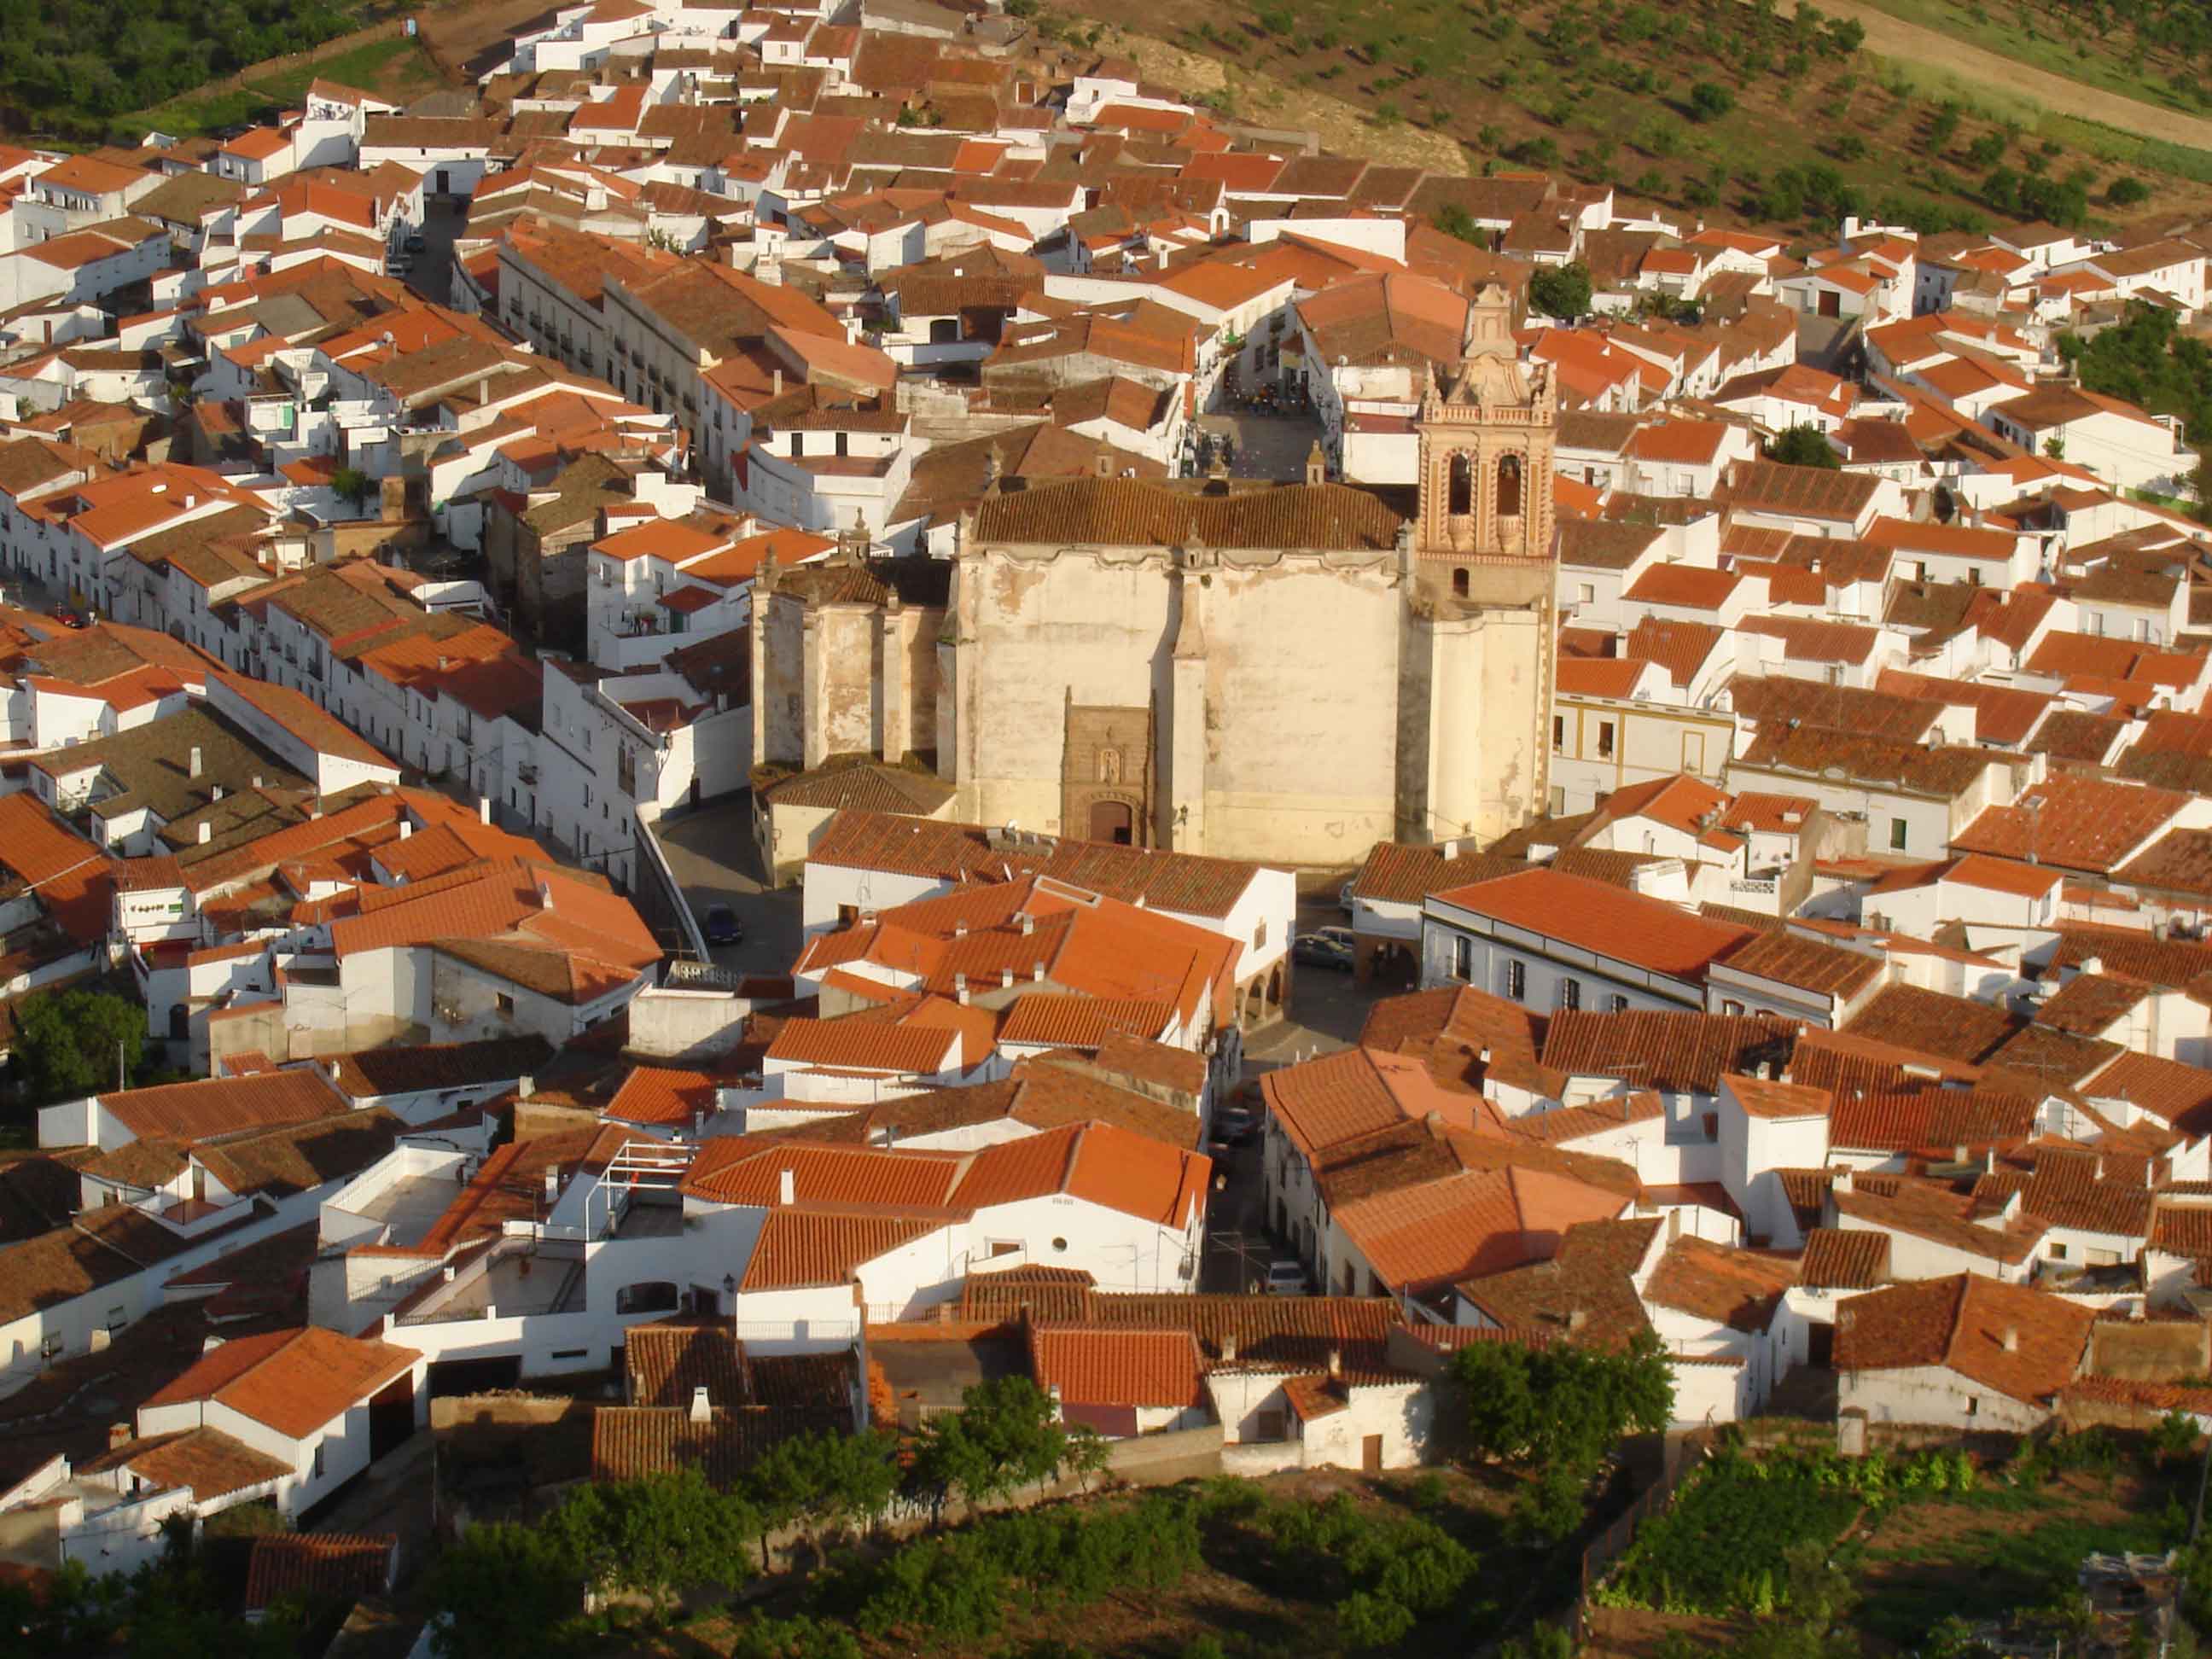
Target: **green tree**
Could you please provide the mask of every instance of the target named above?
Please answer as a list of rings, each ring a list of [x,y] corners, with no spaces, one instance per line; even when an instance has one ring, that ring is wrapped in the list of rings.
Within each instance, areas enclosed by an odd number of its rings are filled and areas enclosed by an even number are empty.
[[[744,1491],[761,1515],[778,1523],[798,1522],[811,1537],[855,1523],[868,1527],[884,1510],[898,1487],[897,1443],[890,1435],[872,1431],[856,1435],[823,1432],[801,1435],[779,1443],[748,1471]]]
[[[1093,1430],[1060,1423],[1052,1399],[1026,1376],[1011,1376],[969,1388],[963,1392],[962,1410],[930,1419],[914,1448],[907,1480],[908,1489],[930,1504],[939,1516],[945,1504],[956,1496],[970,1504],[987,1503],[1064,1473],[1086,1474],[1103,1466],[1106,1448]]]
[[[1656,1335],[1648,1330],[1638,1333],[1623,1349],[1611,1351],[1561,1343],[1538,1348],[1514,1342],[1471,1344],[1454,1356],[1450,1371],[1462,1395],[1469,1441],[1475,1450],[1508,1462],[1592,1471],[1626,1433],[1661,1431],[1673,1417],[1674,1383],[1667,1357]]]
[[[501,1522],[477,1523],[440,1555],[429,1576],[429,1597],[436,1615],[431,1626],[432,1644],[441,1659],[547,1659],[574,1650],[582,1603],[584,1571],[560,1540],[533,1528]]]
[[[377,489],[377,482],[358,468],[345,466],[335,470],[331,477],[331,487],[341,498],[352,501],[358,509],[368,496]]]
[[[1765,447],[1767,459],[1788,465],[1838,470],[1841,467],[1840,457],[1817,428],[1801,423],[1786,428]]]
[[[716,1492],[695,1468],[633,1480],[588,1484],[575,1489],[540,1528],[561,1558],[578,1564],[589,1583],[643,1593],[663,1611],[685,1587],[705,1585],[732,1589],[750,1577],[750,1544],[760,1528],[750,1504]]]
[[[1529,306],[1534,312],[1565,320],[1573,320],[1589,313],[1593,290],[1589,268],[1579,261],[1560,266],[1539,268],[1531,277],[1529,286]]]
[[[15,1011],[16,1063],[35,1103],[71,1099],[118,1085],[118,1069],[125,1087],[143,1063],[146,1033],[145,1011],[140,1006],[109,994],[79,988],[28,996]]]
[[[1699,122],[1711,122],[1732,112],[1735,103],[1734,96],[1724,86],[1711,81],[1701,81],[1693,84],[1689,93],[1689,112]]]

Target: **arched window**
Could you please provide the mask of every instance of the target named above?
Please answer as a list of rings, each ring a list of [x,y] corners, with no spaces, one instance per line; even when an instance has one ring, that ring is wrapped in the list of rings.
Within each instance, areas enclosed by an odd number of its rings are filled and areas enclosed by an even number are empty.
[[[1449,478],[1448,511],[1451,515],[1462,516],[1472,514],[1474,486],[1471,461],[1465,454],[1453,456],[1450,465]]]
[[[1466,598],[1469,595],[1469,573],[1465,568],[1454,569],[1452,575],[1452,590],[1455,597]]]
[[[1498,477],[1497,511],[1500,517],[1518,517],[1522,512],[1522,476],[1520,459],[1515,455],[1507,455],[1499,461]]]

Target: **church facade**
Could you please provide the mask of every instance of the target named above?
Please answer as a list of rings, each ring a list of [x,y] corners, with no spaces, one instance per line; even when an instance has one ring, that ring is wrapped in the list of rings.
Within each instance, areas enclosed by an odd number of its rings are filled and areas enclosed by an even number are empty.
[[[914,649],[857,649],[851,708],[933,709],[936,769],[956,787],[955,817],[1174,850],[1310,865],[1350,864],[1378,840],[1494,839],[1546,808],[1554,640],[1552,457],[1556,409],[1547,366],[1517,362],[1505,295],[1489,289],[1472,308],[1462,366],[1422,399],[1418,502],[1410,519],[1375,492],[1323,481],[1316,455],[1303,483],[1242,484],[1222,479],[1166,483],[1105,476],[994,487],[963,527],[936,639],[933,687],[873,685],[890,661],[903,674],[926,674]],[[901,738],[889,729],[871,736],[890,759]],[[891,622],[911,641],[917,618]]]

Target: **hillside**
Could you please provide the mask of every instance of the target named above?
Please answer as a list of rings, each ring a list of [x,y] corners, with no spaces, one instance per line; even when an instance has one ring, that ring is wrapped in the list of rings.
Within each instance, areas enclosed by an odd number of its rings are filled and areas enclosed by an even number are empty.
[[[1352,103],[1378,136],[1409,127],[1462,146],[1475,170],[1525,166],[1563,171],[1672,206],[1832,236],[1837,218],[1857,211],[1937,231],[2033,216],[2080,224],[2130,216],[2145,203],[2166,214],[2212,211],[2212,150],[2096,125],[2074,113],[2046,110],[2018,91],[1964,88],[1868,51],[1865,24],[1808,7],[1786,14],[1771,0],[1682,0],[1674,4],[1572,0],[1463,7],[1443,0],[1261,0],[1194,15],[1164,0],[1042,0],[1048,31],[1118,52],[1146,38],[1218,59],[1227,84],[1207,94],[1216,108],[1259,125],[1295,125],[1297,94],[1315,92]]]

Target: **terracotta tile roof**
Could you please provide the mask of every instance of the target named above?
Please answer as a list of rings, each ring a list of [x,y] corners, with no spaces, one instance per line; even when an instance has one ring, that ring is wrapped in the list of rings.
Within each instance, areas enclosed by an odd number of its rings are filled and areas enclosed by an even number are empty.
[[[2155,1210],[2148,1242],[2151,1247],[2174,1254],[2201,1258],[2212,1258],[2212,1207],[2203,1205],[2161,1202]]]
[[[740,1293],[846,1285],[863,1264],[924,1237],[945,1225],[943,1220],[822,1212],[808,1209],[778,1207],[769,1211],[738,1283]]]
[[[2212,1131],[2212,1071],[2132,1051],[2122,1054],[2079,1086],[2091,1098],[2124,1099],[2196,1139]]]
[[[1668,1244],[1644,1287],[1644,1297],[1649,1303],[1753,1333],[1766,1330],[1785,1291],[1798,1280],[1797,1264],[1790,1259],[1747,1249],[1728,1248],[1686,1234]]]
[[[2028,1261],[2048,1224],[2026,1215],[2002,1226],[1986,1225],[1972,1218],[1972,1200],[1928,1183],[1857,1177],[1850,1190],[1832,1189],[1829,1200],[1838,1217],[1883,1232],[1908,1235],[1991,1261],[2018,1266]],[[1893,1185],[1895,1191],[1876,1190]]]
[[[2054,1030],[2037,1024],[2017,1032],[1988,1057],[1987,1065],[2034,1079],[2045,1088],[2069,1088],[2087,1078],[2124,1051],[2118,1044]]]
[[[1650,1322],[1632,1280],[1663,1224],[1659,1217],[1578,1223],[1564,1232],[1556,1255],[1545,1260],[1459,1283],[1456,1293],[1500,1326],[1510,1328],[1553,1328],[1579,1333],[1584,1340],[1620,1344]]]
[[[1885,965],[1880,957],[1823,942],[1783,928],[1762,933],[1727,957],[1726,966],[1730,971],[1756,975],[1803,990],[1848,998],[1881,976]]]
[[[715,1137],[706,1141],[686,1172],[682,1186],[685,1195],[720,1203],[768,1207],[779,1204],[782,1172],[793,1174],[794,1202],[800,1205],[862,1205],[906,1212],[951,1211],[963,1164],[957,1154],[878,1151],[860,1148],[764,1140],[755,1137]]]
[[[1887,1232],[1868,1230],[1816,1227],[1808,1231],[1798,1272],[1798,1282],[1808,1289],[1869,1290],[1884,1284],[1890,1277],[1891,1237]]]
[[[1835,1102],[1827,1089],[1741,1074],[1730,1074],[1723,1079],[1723,1089],[1741,1105],[1747,1115],[1765,1119],[1779,1120],[1828,1116]]]
[[[592,1415],[592,1476],[599,1481],[631,1480],[691,1467],[717,1489],[726,1491],[741,1480],[745,1471],[777,1445],[802,1434],[848,1432],[853,1424],[849,1404],[840,1413],[823,1409],[744,1409],[714,1412],[707,1423],[692,1423],[686,1407],[600,1407]]]
[[[356,1600],[389,1589],[398,1547],[397,1534],[349,1534],[319,1533],[254,1538],[248,1565],[244,1606],[249,1610],[270,1608],[280,1597],[301,1597],[313,1602]]]
[[[555,1052],[543,1037],[533,1034],[474,1042],[377,1048],[330,1057],[337,1068],[337,1088],[356,1101],[436,1090],[453,1090],[532,1075],[544,1066]]]
[[[1188,1328],[1151,1330],[1127,1327],[1040,1323],[1030,1327],[1030,1360],[1034,1380],[1069,1406],[1180,1408],[1206,1406],[1208,1399],[1201,1380],[1202,1359],[1196,1339]]]
[[[1687,687],[1727,635],[1729,631],[1714,623],[1647,617],[1635,625],[1627,636],[1625,655],[1658,663],[1678,689]]]
[[[1382,842],[1372,848],[1354,883],[1358,895],[1370,902],[1418,903],[1429,893],[1517,872],[1523,867],[1523,861],[1476,853],[1472,848],[1447,858],[1444,844],[1414,845]]]
[[[2136,1243],[2128,1246],[2130,1255],[2151,1231],[2154,1196],[2139,1175],[2133,1182],[2100,1176],[2101,1159],[2095,1152],[2046,1149],[2037,1153],[2034,1171],[2023,1193],[2023,1211],[2056,1226],[2118,1236]]]
[[[292,1439],[303,1439],[410,1370],[422,1356],[415,1350],[310,1327],[234,1339],[219,1346],[147,1400],[148,1407],[213,1399]]]
[[[1382,1192],[1334,1207],[1332,1218],[1393,1293],[1417,1292],[1555,1255],[1560,1237],[1576,1222],[1617,1219],[1631,1200],[1621,1194],[1553,1170],[1508,1164]],[[1538,1149],[1516,1148],[1517,1157]]]
[[[409,1126],[392,1112],[380,1107],[264,1130],[248,1131],[192,1145],[192,1158],[234,1195],[282,1200],[362,1171],[388,1154]]]
[[[1842,1026],[1845,1034],[1942,1058],[1971,1063],[1983,1062],[2023,1024],[2021,1019],[1999,1006],[1897,983],[1884,988]]]
[[[710,1074],[695,1070],[641,1066],[634,1068],[601,1112],[602,1117],[635,1123],[690,1126],[697,1113],[713,1114],[716,1104],[716,1081]]]
[[[1948,1157],[1960,1146],[1972,1150],[2021,1140],[2033,1133],[2037,1101],[2035,1097],[1980,1089],[1921,1088],[1908,1093],[1853,1095],[1838,1099],[1831,1114],[1829,1141],[1831,1148],[1898,1152],[1929,1148]]]
[[[1394,547],[1401,517],[1375,495],[1348,485],[1291,483],[1216,496],[1143,480],[1080,478],[1036,483],[1027,489],[986,496],[976,516],[975,537],[986,543],[1170,546],[1202,543],[1220,549],[1310,549],[1325,550],[1382,550]]]
[[[2035,1023],[2057,1030],[2090,1037],[2105,1035],[2114,1024],[2126,1018],[2151,994],[2151,988],[2145,983],[2108,974],[2077,972],[2034,1013]]]
[[[292,1466],[216,1430],[199,1427],[129,1441],[76,1465],[78,1472],[90,1475],[127,1468],[156,1488],[189,1487],[203,1504],[261,1485],[271,1486],[293,1474]]]
[[[1656,1091],[1645,1090],[1605,1097],[1579,1104],[1534,1111],[1507,1121],[1507,1132],[1518,1138],[1547,1146],[1566,1146],[1577,1140],[1614,1132],[1629,1124],[1658,1121],[1665,1116],[1665,1102]]]
[[[628,1403],[639,1406],[688,1407],[696,1387],[707,1387],[712,1403],[728,1408],[750,1401],[752,1396],[744,1351],[726,1324],[657,1323],[630,1326],[623,1334]]]
[[[1439,892],[1433,902],[1558,939],[1639,969],[1699,982],[1711,962],[1725,957],[1753,936],[1749,930],[1700,918],[1667,902],[1621,890],[1602,884],[1540,868]]]
[[[951,1062],[958,1036],[952,1029],[932,1025],[896,1025],[848,1018],[796,1018],[787,1020],[769,1045],[766,1057],[797,1065],[926,1076],[938,1073]]]
[[[2058,946],[2045,970],[2051,972],[2096,962],[2101,969],[2166,988],[2186,988],[2212,969],[2212,946],[2176,939],[2160,939],[2145,930],[2060,925]]]
[[[1466,1090],[1452,1091],[1440,1085],[1419,1060],[1362,1048],[1341,1051],[1265,1073],[1261,1079],[1261,1097],[1287,1136],[1310,1159],[1326,1155],[1331,1149],[1436,1112],[1445,1121],[1470,1130],[1486,1120],[1480,1095]]]
[[[337,1115],[350,1109],[350,1103],[334,1091],[319,1068],[312,1066],[240,1077],[160,1085],[100,1095],[100,1108],[137,1137],[197,1140],[236,1132]]]
[[[1952,840],[1954,851],[1988,853],[2081,871],[2109,872],[2145,845],[2187,805],[2188,797],[2170,791],[2073,772],[2058,772],[2025,791],[2012,805],[1989,808]]]
[[[1007,1044],[1032,1044],[1095,1049],[1111,1034],[1118,1031],[1155,1039],[1174,1023],[1175,1009],[1169,1003],[1139,1000],[1109,1000],[1080,996],[1032,994],[1018,997],[1006,1009],[999,1026],[999,1042]]]
[[[1617,1076],[1632,1085],[1669,1092],[1717,1093],[1723,1074],[1748,1073],[1765,1065],[1787,1066],[1799,1029],[1796,1023],[1764,1015],[1729,1016],[1682,1012],[1561,1011],[1547,1021],[1541,1056],[1543,1065],[1567,1074]]]
[[[1942,1366],[2026,1404],[2045,1403],[2078,1375],[2095,1312],[2033,1288],[2001,1284],[1979,1274],[1961,1274],[1909,1285],[1894,1285],[1850,1298],[1838,1309],[1833,1362],[1839,1371]]]

